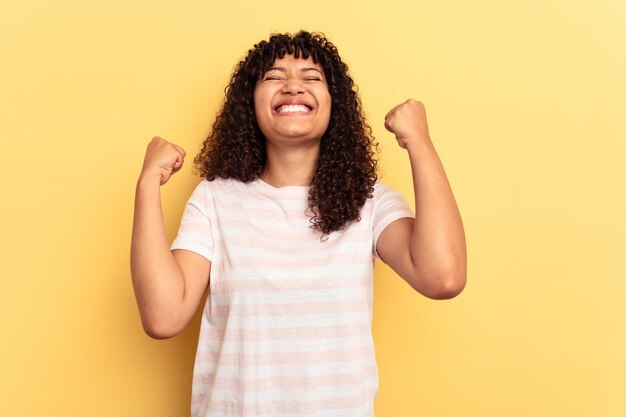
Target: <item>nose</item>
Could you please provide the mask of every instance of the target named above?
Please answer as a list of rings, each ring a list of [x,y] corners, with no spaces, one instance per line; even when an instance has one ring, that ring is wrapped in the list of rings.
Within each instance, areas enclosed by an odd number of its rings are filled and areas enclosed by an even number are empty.
[[[303,83],[298,79],[294,77],[289,77],[291,78],[286,79],[283,85],[282,92],[286,94],[299,94],[304,92],[303,85]]]

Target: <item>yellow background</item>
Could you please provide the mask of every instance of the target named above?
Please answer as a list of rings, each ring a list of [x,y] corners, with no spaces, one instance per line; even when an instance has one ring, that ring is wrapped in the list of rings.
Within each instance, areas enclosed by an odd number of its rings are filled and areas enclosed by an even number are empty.
[[[382,124],[386,111],[409,97],[425,102],[433,141],[445,166],[465,223],[469,256],[468,285],[459,298],[437,302],[421,296],[383,265],[376,266],[374,331],[381,383],[375,411],[378,417],[626,416],[626,220],[625,153],[626,41],[626,2],[619,0],[442,1],[308,2],[110,1],[106,2],[5,0],[0,5],[0,84],[2,280],[0,416],[183,416],[188,413],[192,370],[199,320],[174,339],[156,342],[142,332],[129,274],[129,251],[134,189],[148,141],[157,134],[180,145],[193,157],[208,133],[233,66],[254,43],[276,31],[316,30],[325,32],[338,47],[359,88],[369,121],[382,145],[383,180],[413,202],[408,158]],[[185,202],[200,177],[192,175],[190,156],[184,168],[161,190],[169,238],[175,235]]]

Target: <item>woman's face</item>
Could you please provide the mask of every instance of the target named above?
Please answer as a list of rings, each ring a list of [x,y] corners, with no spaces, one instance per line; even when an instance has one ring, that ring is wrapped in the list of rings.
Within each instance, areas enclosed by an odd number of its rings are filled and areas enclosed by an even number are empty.
[[[282,58],[276,59],[273,66],[261,78],[257,83],[254,92],[254,100],[255,112],[258,124],[267,141],[274,143],[300,144],[312,141],[319,141],[328,127],[331,109],[331,98],[323,69],[310,58],[306,59],[298,58],[287,54]]]

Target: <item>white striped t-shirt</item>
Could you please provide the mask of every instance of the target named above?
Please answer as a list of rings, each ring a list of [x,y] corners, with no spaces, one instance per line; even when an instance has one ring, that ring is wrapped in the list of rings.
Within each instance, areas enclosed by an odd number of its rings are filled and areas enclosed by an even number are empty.
[[[378,372],[372,335],[373,270],[376,242],[383,229],[396,219],[415,216],[399,192],[381,183],[375,185],[373,195],[362,208],[360,221],[351,223],[345,230],[332,232],[325,241],[319,232],[311,229],[307,208],[308,186],[274,187],[259,179],[249,183],[219,178],[212,181],[203,180],[195,189],[186,205],[178,233],[170,249],[185,249],[198,253],[211,261],[209,291],[203,312],[193,377],[191,413],[193,417],[374,417],[374,397],[378,391]]]

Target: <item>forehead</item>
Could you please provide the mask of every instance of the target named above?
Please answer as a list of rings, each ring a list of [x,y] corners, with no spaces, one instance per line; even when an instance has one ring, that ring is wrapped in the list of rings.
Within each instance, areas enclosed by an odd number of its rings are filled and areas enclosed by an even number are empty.
[[[294,55],[285,54],[283,58],[277,57],[273,63],[272,67],[279,67],[296,69],[307,68],[315,68],[323,72],[323,70],[320,64],[314,62],[311,56],[305,59],[301,55],[299,58],[295,58]]]

